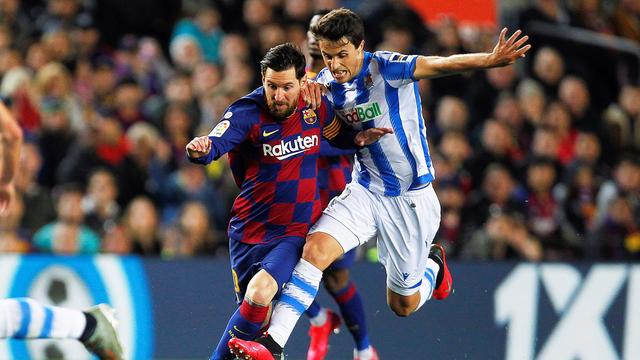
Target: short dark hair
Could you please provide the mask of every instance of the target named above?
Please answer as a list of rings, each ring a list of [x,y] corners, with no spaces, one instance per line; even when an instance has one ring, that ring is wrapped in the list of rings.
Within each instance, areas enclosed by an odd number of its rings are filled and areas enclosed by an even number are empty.
[[[358,47],[364,38],[364,27],[362,19],[354,12],[345,8],[340,8],[331,11],[325,15],[311,28],[311,32],[319,39],[323,39],[336,42],[345,37],[355,46]]]
[[[278,72],[286,70],[294,66],[297,79],[301,79],[305,74],[306,59],[299,47],[292,43],[285,43],[276,46],[268,50],[266,54],[260,62],[262,75],[264,75],[267,69],[268,68]]]

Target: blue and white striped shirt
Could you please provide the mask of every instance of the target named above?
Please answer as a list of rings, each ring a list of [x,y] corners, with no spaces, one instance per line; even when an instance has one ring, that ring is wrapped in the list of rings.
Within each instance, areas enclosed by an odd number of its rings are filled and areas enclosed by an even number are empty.
[[[425,123],[422,114],[418,82],[413,76],[417,56],[384,51],[379,51],[374,53],[365,52],[363,64],[360,73],[347,83],[340,84],[335,81],[330,71],[326,67],[318,74],[317,81],[327,86],[330,90],[327,98],[334,104],[337,116],[357,130],[378,127],[392,128],[395,133],[383,136],[380,140],[357,151],[352,178],[374,193],[389,196],[398,196],[409,190],[420,188],[425,186],[434,180],[435,174],[428,148]]]

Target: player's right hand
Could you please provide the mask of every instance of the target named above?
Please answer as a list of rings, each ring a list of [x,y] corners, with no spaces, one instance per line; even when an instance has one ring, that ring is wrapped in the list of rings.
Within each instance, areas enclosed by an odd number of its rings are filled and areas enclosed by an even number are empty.
[[[195,138],[189,142],[186,146],[186,150],[190,158],[199,158],[208,154],[211,150],[211,146],[212,142],[208,136],[201,136]]]

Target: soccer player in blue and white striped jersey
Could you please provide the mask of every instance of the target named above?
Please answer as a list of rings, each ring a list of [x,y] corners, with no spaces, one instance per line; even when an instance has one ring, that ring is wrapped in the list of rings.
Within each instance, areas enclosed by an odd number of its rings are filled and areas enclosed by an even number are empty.
[[[519,30],[507,39],[507,28],[501,31],[498,42],[491,52],[448,56],[448,57],[409,55],[380,51],[371,53],[364,50],[364,26],[358,15],[347,9],[337,9],[323,16],[312,30],[317,37],[326,66],[318,75],[317,81],[328,88],[328,96],[340,118],[355,129],[368,129],[374,127],[390,127],[394,132],[357,151],[352,180],[343,193],[333,200],[308,235],[303,254],[283,292],[283,299],[275,307],[267,336],[251,343],[237,342],[237,348],[242,350],[244,359],[271,360],[269,353],[280,353],[300,316],[314,299],[324,269],[345,252],[377,236],[380,262],[385,266],[387,277],[387,300],[392,311],[399,316],[407,316],[416,311],[430,298],[445,299],[451,291],[452,282],[442,247],[431,245],[440,223],[440,205],[431,183],[436,178],[429,151],[418,86],[419,79],[442,76],[464,71],[509,65],[525,55],[530,46]],[[370,354],[355,354],[354,359],[367,360]]]

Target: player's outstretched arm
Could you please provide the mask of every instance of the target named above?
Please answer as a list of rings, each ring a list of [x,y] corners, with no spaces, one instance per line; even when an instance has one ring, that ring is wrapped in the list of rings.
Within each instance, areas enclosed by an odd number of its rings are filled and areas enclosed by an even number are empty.
[[[13,181],[17,170],[23,136],[22,131],[20,127],[13,116],[3,103],[0,101],[0,214],[6,209],[15,192]]]
[[[503,28],[500,33],[498,41],[491,53],[479,53],[452,55],[447,57],[431,56],[419,56],[416,62],[414,73],[414,78],[419,79],[437,77],[472,70],[504,66],[512,64],[518,59],[524,57],[526,53],[532,46],[526,42],[530,38],[526,35],[521,37],[523,31],[517,30],[507,40],[507,28]]]
[[[212,141],[208,136],[199,136],[201,137],[196,137],[187,144],[186,147],[187,154],[190,159],[198,159],[206,156],[210,153]]]

